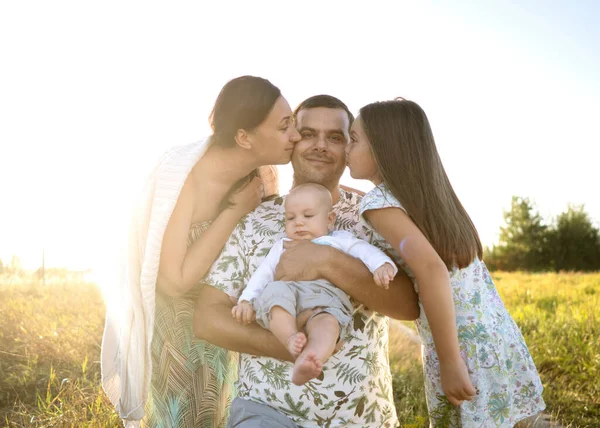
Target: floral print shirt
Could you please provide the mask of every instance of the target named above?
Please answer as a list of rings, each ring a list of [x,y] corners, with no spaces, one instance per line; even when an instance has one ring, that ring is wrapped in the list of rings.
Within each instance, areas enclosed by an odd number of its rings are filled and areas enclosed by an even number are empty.
[[[334,427],[345,426],[368,427],[396,427],[398,423],[392,392],[392,379],[389,366],[388,349],[388,318],[365,308],[357,302],[353,302],[354,309],[352,326],[340,350],[327,361],[320,376],[302,386],[297,386],[291,383],[292,364],[272,358],[240,354],[238,392],[240,397],[268,405],[286,415],[301,427]],[[206,283],[221,290],[230,296],[238,298],[252,274],[274,244],[284,236],[284,197],[262,204],[239,223],[205,280]],[[360,195],[340,189],[340,200],[333,206],[337,215],[335,229],[348,231],[385,251],[390,248],[382,238],[375,239],[371,229],[358,216]]]

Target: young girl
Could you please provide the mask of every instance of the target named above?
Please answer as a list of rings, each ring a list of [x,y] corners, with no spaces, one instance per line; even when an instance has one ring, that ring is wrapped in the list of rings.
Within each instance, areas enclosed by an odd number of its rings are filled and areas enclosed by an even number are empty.
[[[503,305],[488,271],[482,261],[482,246],[474,225],[454,192],[442,165],[426,114],[416,103],[406,100],[397,100],[370,104],[362,108],[351,129],[351,141],[347,148],[347,161],[353,178],[368,179],[377,186],[362,199],[360,213],[394,248],[396,261],[414,281],[421,310],[417,325],[423,345],[422,351],[427,401],[431,426],[512,426],[519,421],[543,410],[542,384],[521,333]]]

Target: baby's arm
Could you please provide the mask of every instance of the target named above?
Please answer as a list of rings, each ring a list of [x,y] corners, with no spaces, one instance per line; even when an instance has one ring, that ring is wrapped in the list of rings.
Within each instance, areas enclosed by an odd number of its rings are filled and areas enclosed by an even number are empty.
[[[419,288],[419,296],[431,329],[435,346],[440,362],[442,389],[452,404],[458,405],[464,400],[469,400],[473,398],[475,391],[470,381],[465,364],[460,354],[457,332],[453,297],[448,270],[445,264],[420,230],[401,208],[385,208],[367,211],[363,214],[373,226],[399,254],[408,265],[414,274]]]
[[[252,304],[253,300],[259,296],[266,285],[274,280],[275,269],[279,260],[283,247],[282,241],[278,241],[271,249],[266,257],[260,264],[256,270],[252,275],[246,287],[240,296],[239,303],[232,308],[232,316],[239,322],[249,323],[253,321],[255,317],[255,311]]]
[[[361,239],[359,239],[349,234],[346,238],[348,241],[348,246],[346,252],[356,258],[361,260],[373,274],[374,282],[379,286],[387,289],[390,283],[394,278],[398,271],[396,264],[382,251],[378,248]]]
[[[397,266],[386,262],[386,263],[376,269],[373,273],[373,278],[376,285],[385,289],[388,289],[390,283],[394,278],[397,271]]]

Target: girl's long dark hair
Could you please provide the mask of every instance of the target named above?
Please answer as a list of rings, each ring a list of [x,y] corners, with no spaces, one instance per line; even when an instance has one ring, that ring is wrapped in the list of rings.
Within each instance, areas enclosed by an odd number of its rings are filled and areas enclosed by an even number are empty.
[[[425,113],[418,104],[407,100],[396,100],[368,104],[360,110],[360,116],[382,179],[392,193],[400,202],[411,218],[428,240],[449,269],[454,267],[465,268],[477,257],[482,258],[482,245],[475,226],[452,188],[439,156],[429,122]]]

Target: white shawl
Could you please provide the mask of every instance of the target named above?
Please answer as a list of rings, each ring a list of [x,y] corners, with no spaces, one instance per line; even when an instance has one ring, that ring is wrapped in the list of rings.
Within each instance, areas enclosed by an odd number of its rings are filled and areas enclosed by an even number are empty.
[[[183,185],[192,168],[205,153],[210,144],[210,137],[198,142],[173,148],[162,157],[146,183],[143,194],[130,226],[126,253],[119,274],[118,305],[109,305],[107,313],[101,353],[102,383],[104,390],[127,427],[138,427],[144,415],[144,409],[148,394],[152,370],[151,350],[155,313],[155,290],[163,236]]]

